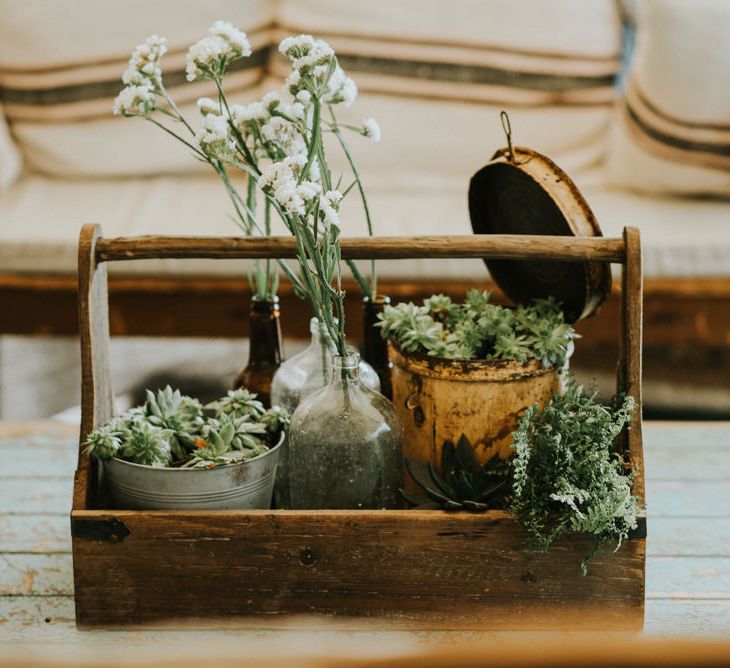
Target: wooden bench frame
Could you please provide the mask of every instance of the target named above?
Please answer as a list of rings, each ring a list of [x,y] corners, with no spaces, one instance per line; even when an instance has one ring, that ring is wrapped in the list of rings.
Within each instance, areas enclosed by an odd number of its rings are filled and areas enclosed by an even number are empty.
[[[178,619],[219,623],[253,619],[255,623],[302,613],[373,618],[388,626],[448,629],[580,628],[603,629],[639,629],[643,625],[646,535],[641,410],[637,410],[620,444],[635,468],[634,490],[642,509],[641,527],[617,552],[607,551],[593,560],[588,577],[578,575],[578,564],[593,542],[586,536],[566,536],[543,555],[528,555],[524,530],[503,510],[480,514],[406,510],[366,511],[133,511],[105,509],[98,467],[81,453],[76,474],[71,517],[77,625],[81,627],[136,626]],[[641,407],[642,270],[639,230],[626,228],[623,239],[506,236],[348,239],[342,242],[343,258],[480,257],[616,262],[622,265],[621,318],[617,391],[629,393]],[[113,393],[109,371],[108,262],[149,257],[294,257],[295,246],[289,238],[163,238],[103,239],[99,226],[84,226],[79,244],[79,315],[82,362],[82,407],[81,438],[113,415]]]

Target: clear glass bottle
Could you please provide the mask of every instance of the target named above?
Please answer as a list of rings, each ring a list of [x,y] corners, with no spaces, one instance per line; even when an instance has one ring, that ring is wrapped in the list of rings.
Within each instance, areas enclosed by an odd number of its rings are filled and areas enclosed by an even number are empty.
[[[310,321],[311,342],[307,348],[282,363],[272,379],[271,396],[272,405],[280,405],[292,414],[302,400],[314,392],[326,386],[331,378],[332,362],[335,347],[325,328],[320,326],[318,318],[314,317]],[[274,506],[278,508],[290,508],[288,475],[289,476],[288,438],[280,451],[277,469],[274,496]],[[360,361],[360,377],[362,384],[379,392],[379,378],[373,368],[365,362]]]
[[[360,355],[352,352],[345,356],[333,355],[332,372],[327,386],[311,394],[301,402],[293,414],[289,438],[289,487],[291,508],[299,509],[368,509],[391,508],[397,506],[403,474],[403,426],[394,405],[380,393],[367,387],[360,380]]]

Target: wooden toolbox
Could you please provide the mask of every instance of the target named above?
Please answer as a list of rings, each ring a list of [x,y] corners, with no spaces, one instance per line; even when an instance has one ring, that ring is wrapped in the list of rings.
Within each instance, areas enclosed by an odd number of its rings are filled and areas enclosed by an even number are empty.
[[[262,622],[293,615],[325,615],[351,618],[353,628],[362,617],[391,628],[502,630],[511,629],[639,629],[643,626],[646,532],[641,414],[638,409],[621,443],[637,472],[633,487],[643,509],[638,531],[615,552],[609,548],[591,562],[588,576],[580,576],[578,565],[593,543],[589,537],[574,535],[563,538],[542,556],[526,552],[526,532],[503,510],[481,513],[404,510],[364,511],[273,510],[207,511],[139,511],[112,509],[105,502],[104,486],[94,462],[80,454],[71,517],[77,624],[80,628],[202,623]],[[618,390],[632,395],[641,406],[641,323],[642,301],[641,251],[638,230],[627,227],[622,238],[578,238],[513,235],[342,239],[342,257],[357,259],[435,258],[440,257],[613,262],[622,265],[622,300],[621,355],[618,366]],[[287,238],[102,238],[99,226],[86,225],[81,232],[79,251],[79,309],[82,359],[82,406],[81,439],[112,416],[113,399],[108,350],[107,262],[148,258],[295,258],[294,240]]]

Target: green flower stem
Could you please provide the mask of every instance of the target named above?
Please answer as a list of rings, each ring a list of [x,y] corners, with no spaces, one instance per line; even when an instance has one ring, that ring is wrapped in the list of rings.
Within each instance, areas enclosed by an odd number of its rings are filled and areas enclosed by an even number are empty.
[[[357,185],[363,206],[369,236],[373,236],[373,226],[367,199],[358,168],[357,167],[348,145],[340,131],[336,116],[330,104],[328,108],[332,120],[330,128],[337,139],[343,151],[352,170],[355,181]],[[375,260],[371,260],[371,284],[362,290],[370,297],[375,297],[377,293],[377,277]]]

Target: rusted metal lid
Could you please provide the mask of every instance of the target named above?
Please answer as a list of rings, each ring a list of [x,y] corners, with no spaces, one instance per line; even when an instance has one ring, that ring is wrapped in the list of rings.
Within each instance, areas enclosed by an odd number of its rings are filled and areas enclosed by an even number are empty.
[[[570,178],[548,158],[528,148],[512,146],[509,121],[504,112],[502,118],[509,146],[498,150],[489,162],[471,178],[469,190],[469,208],[472,227],[476,234],[515,234],[581,236],[602,236],[599,226],[587,203]],[[568,322],[574,322],[594,314],[610,293],[611,275],[609,263],[599,262],[578,262],[485,260],[491,276],[509,298],[518,303],[551,296],[561,303]]]

